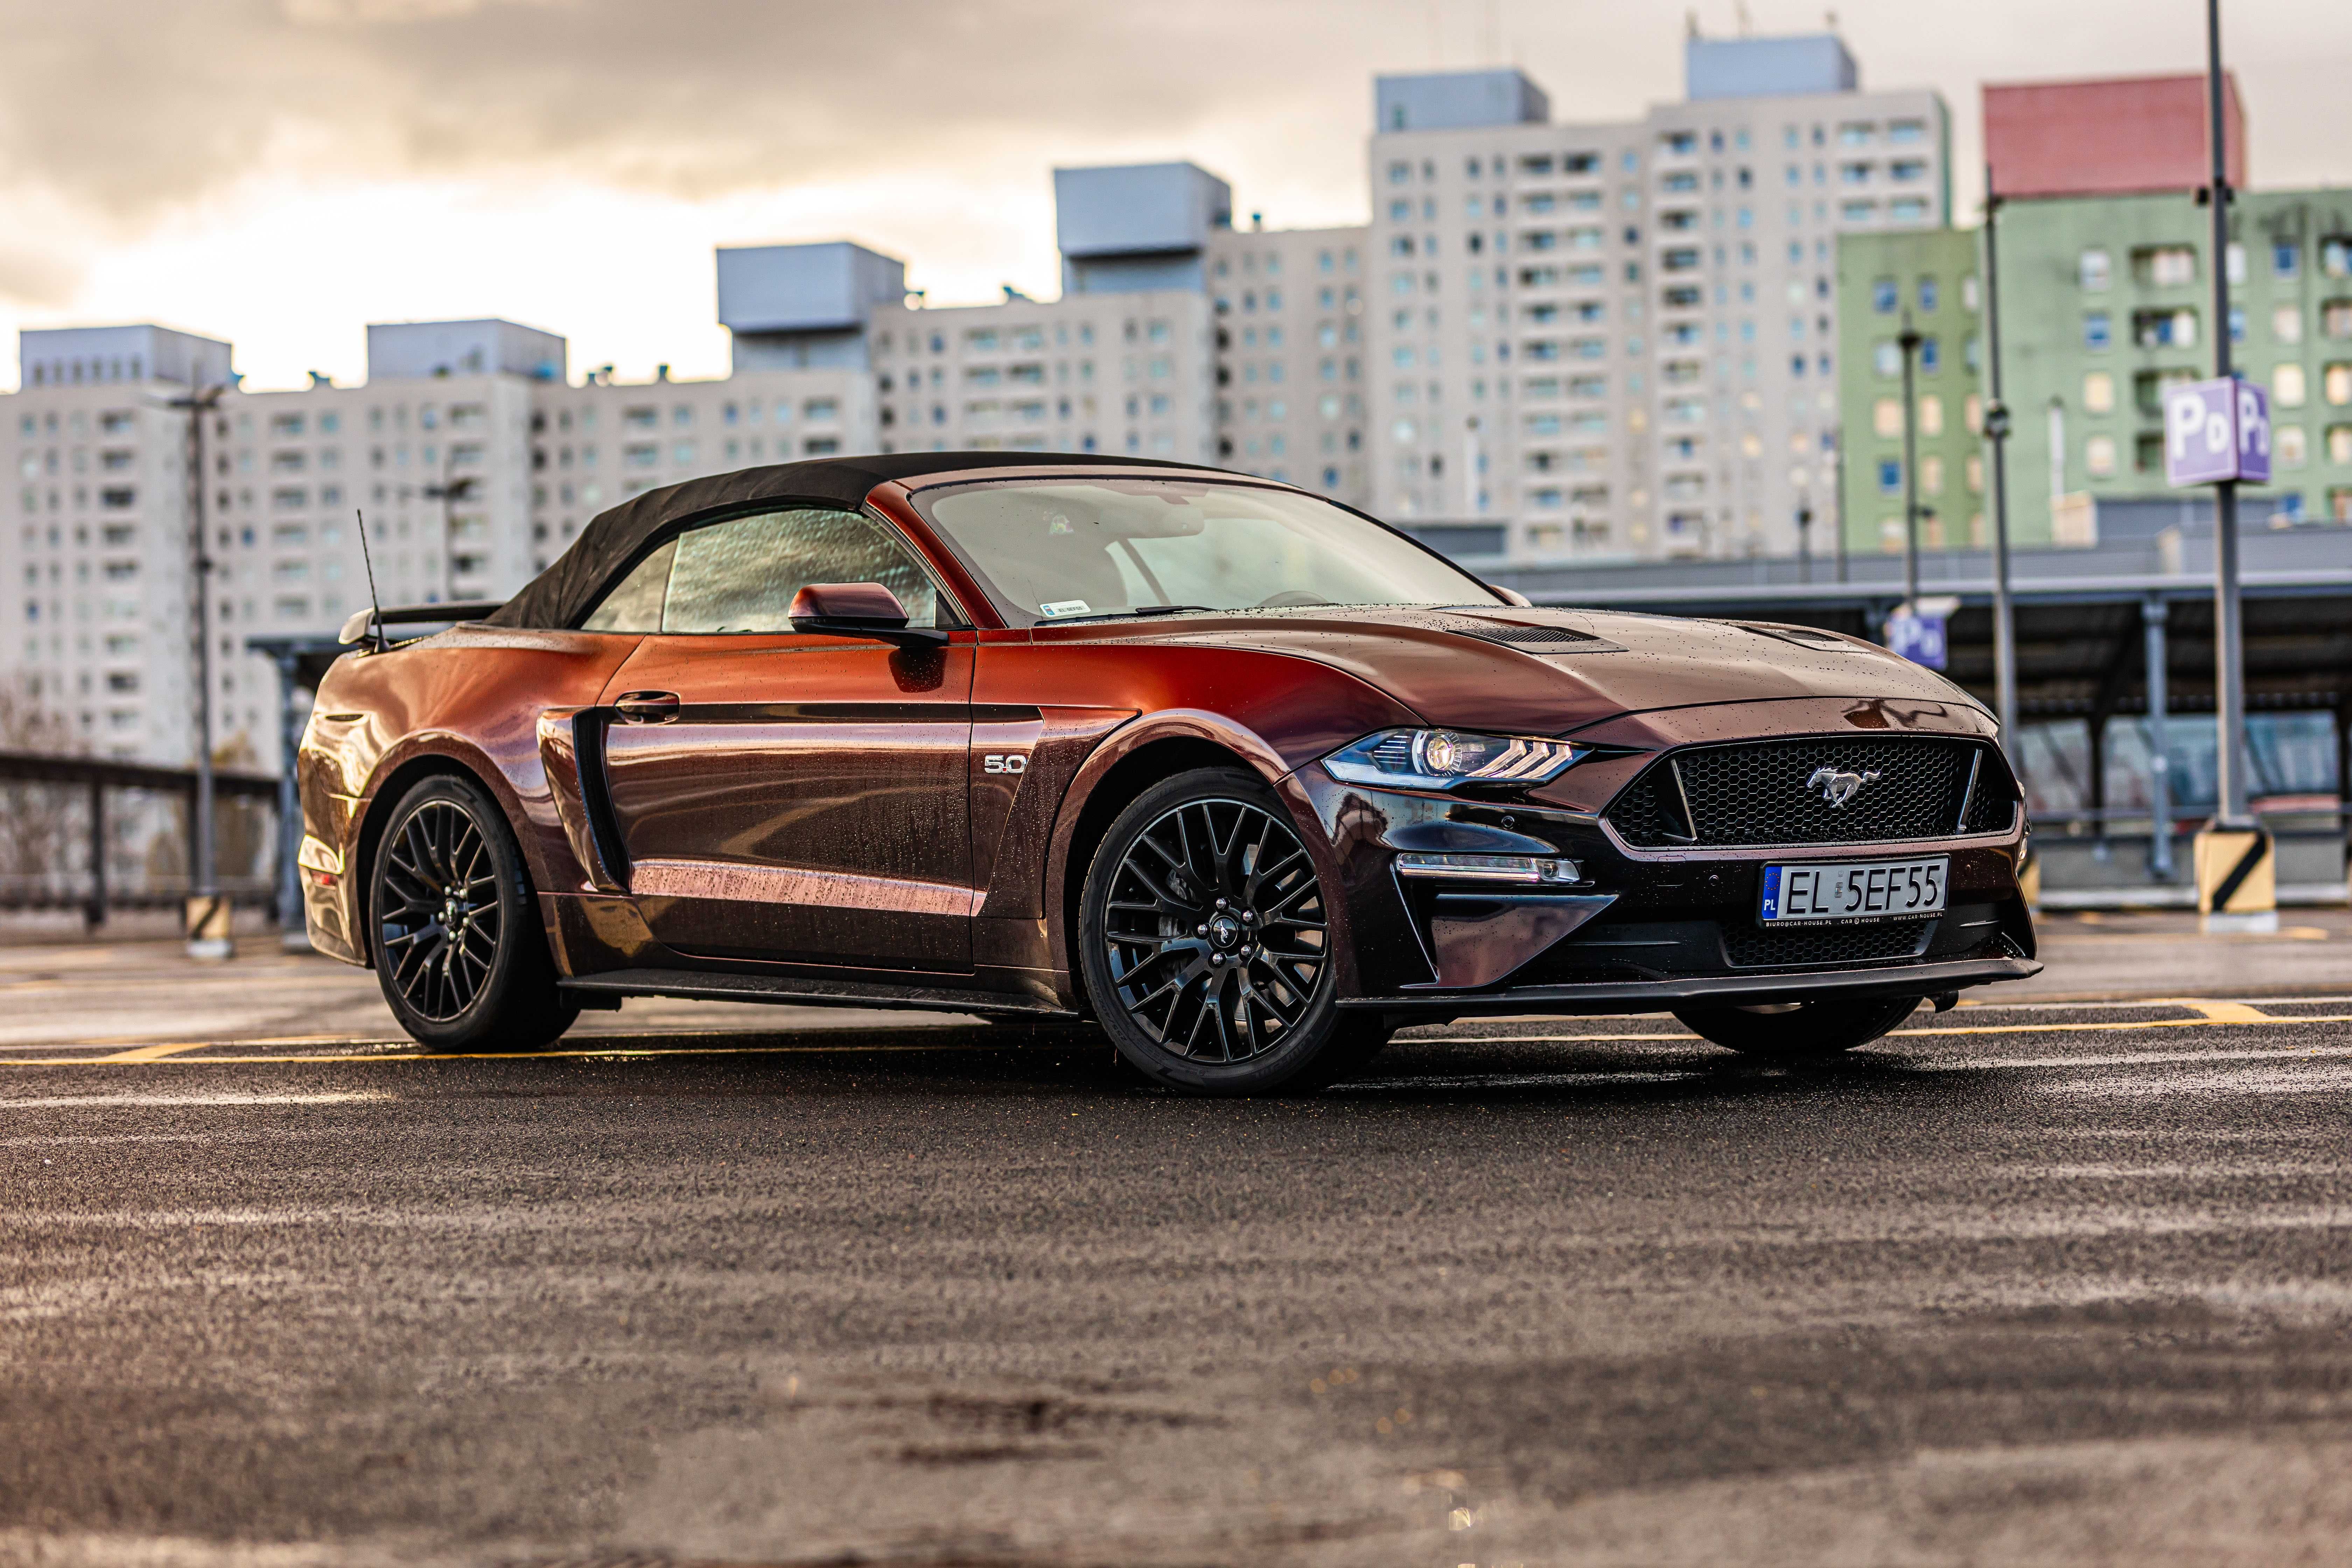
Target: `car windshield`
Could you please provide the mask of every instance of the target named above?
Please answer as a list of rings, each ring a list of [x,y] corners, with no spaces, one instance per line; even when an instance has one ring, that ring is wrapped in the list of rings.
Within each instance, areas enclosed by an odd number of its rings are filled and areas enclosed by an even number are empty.
[[[1013,626],[1179,609],[1223,610],[1357,605],[1493,605],[1496,595],[1482,583],[1405,539],[1317,498],[1285,490],[1193,480],[1090,478],[976,484],[919,494],[917,510],[960,554]]]

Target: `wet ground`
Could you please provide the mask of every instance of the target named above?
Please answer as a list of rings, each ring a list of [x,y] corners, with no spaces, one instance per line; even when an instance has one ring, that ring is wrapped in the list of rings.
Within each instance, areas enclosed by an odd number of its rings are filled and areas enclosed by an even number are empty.
[[[1119,1564],[2339,1563],[2352,1553],[2352,938],[2342,911],[2289,915],[2308,934],[2200,942],[2167,915],[2050,922],[2053,976],[1906,1028],[1831,1068],[1749,1068],[1657,1019],[1509,1022],[1417,1031],[1359,1081],[1308,1100],[1185,1102],[1135,1087],[1093,1042],[889,1016],[633,1005],[547,1058],[431,1058],[392,1042],[364,974],[271,952],[198,972],[164,948],[67,946],[0,952],[0,1562],[45,1563]]]

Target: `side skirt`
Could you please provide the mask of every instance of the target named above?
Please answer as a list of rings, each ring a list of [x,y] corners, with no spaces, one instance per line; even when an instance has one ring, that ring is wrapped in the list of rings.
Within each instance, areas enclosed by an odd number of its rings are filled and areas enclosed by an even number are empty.
[[[651,969],[622,969],[562,980],[561,989],[588,1007],[617,1005],[621,998],[633,995],[799,1005],[823,1005],[959,1012],[988,1016],[1077,1020],[1079,1014],[1034,998],[1000,993],[980,993],[924,986],[760,974],[715,973]]]

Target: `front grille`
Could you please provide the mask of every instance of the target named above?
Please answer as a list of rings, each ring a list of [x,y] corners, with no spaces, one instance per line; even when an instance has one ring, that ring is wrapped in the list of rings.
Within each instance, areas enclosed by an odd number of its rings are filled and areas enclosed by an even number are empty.
[[[1969,834],[2007,832],[2014,824],[2017,802],[2015,793],[2005,772],[1989,756],[1970,795],[1962,831]]]
[[[1734,966],[1747,967],[1859,963],[1916,957],[1922,950],[1935,921],[1886,921],[1855,926],[1804,927],[1778,930],[1767,927],[1725,925],[1724,945],[1727,961]]]
[[[1693,748],[1657,761],[1619,795],[1604,815],[1627,843],[1637,847],[1753,847],[1900,842],[2006,829],[2013,787],[1996,751],[1973,740],[1843,736]],[[1824,768],[1833,773],[1877,775],[1856,790],[1843,806],[1833,805],[1812,778]]]

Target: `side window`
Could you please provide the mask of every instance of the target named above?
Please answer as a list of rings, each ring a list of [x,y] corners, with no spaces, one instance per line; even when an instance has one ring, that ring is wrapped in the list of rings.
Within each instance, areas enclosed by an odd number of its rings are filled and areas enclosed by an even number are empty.
[[[824,510],[795,510],[740,518],[693,531],[677,540],[661,622],[664,633],[789,632],[788,606],[801,587],[813,583],[877,582],[891,589],[908,611],[910,626],[931,626],[940,624],[941,606],[930,577],[898,541],[880,525],[856,512]]]
[[[596,632],[658,632],[661,628],[664,605],[677,545],[673,540],[639,563],[604,600],[583,624],[583,629]]]

